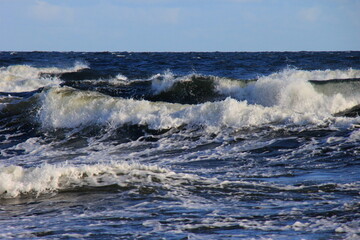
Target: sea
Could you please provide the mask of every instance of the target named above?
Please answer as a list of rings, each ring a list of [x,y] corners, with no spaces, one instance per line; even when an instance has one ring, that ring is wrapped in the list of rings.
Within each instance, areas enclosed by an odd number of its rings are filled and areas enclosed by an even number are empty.
[[[343,52],[37,52],[0,52],[0,239],[142,239],[146,240],[169,239],[290,239],[294,240],[307,239],[360,239],[360,51]]]

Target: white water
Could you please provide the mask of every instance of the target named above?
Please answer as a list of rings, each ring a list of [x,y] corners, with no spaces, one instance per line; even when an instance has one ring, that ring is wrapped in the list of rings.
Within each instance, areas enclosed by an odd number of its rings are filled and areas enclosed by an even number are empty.
[[[41,77],[40,74],[43,73],[48,73],[52,74],[56,73],[75,72],[88,67],[86,64],[77,62],[74,67],[66,68],[48,67],[50,68],[38,68],[27,65],[15,65],[7,67],[0,67],[0,92],[21,92],[32,91],[37,89],[41,87],[58,85],[62,81],[56,77]]]
[[[182,77],[176,78],[174,74],[169,70],[167,70],[162,74],[157,74],[148,79],[152,81],[152,89],[154,93],[154,94],[158,94],[162,92],[164,92],[170,89],[176,82],[184,81],[188,81],[191,80],[187,77]]]
[[[292,69],[286,69],[280,72],[274,73],[268,76],[259,77],[258,81],[249,83],[246,87],[240,85],[235,81],[218,81],[217,84],[216,89],[220,94],[229,95],[240,100],[246,100],[250,103],[255,104],[260,104],[264,106],[273,106],[277,105],[286,108],[294,108],[298,111],[318,110],[322,107],[326,107],[327,111],[334,112],[339,110],[339,108],[347,107],[345,103],[342,107],[340,98],[343,98],[343,100],[350,101],[350,105],[357,102],[360,92],[354,89],[354,96],[332,96],[328,98],[315,91],[314,87],[307,81],[312,80],[322,80],[341,79],[360,78],[360,71],[351,69],[343,70],[308,71]],[[338,103],[328,103],[335,100]]]
[[[341,118],[334,118],[332,114],[352,107],[360,103],[360,92],[355,89],[353,95],[345,96],[340,93],[328,96],[315,91],[314,87],[307,80],[312,79],[345,78],[358,77],[359,71],[350,69],[342,71],[312,71],[288,70],[265,77],[261,77],[258,81],[241,86],[235,81],[217,79],[217,89],[221,94],[231,96],[224,100],[194,105],[176,104],[161,102],[153,102],[142,100],[116,98],[89,91],[79,91],[68,88],[55,87],[42,94],[42,107],[40,113],[40,120],[44,127],[59,128],[72,128],[94,124],[120,126],[124,124],[145,125],[152,129],[162,129],[175,128],[183,125],[194,126],[202,126],[211,131],[220,131],[222,127],[233,128],[238,128],[268,124],[294,124],[298,125],[309,124],[319,125],[334,121],[345,125],[354,121]],[[169,72],[169,77],[164,78],[165,83],[157,86],[159,79],[153,80],[157,88],[159,92],[169,88],[173,82]]]
[[[68,164],[56,165],[45,164],[38,167],[30,168],[25,168],[18,166],[11,165],[6,167],[0,165],[0,197],[11,198],[16,197],[22,194],[43,194],[66,189],[67,190],[78,187],[95,187],[112,185],[116,184],[120,187],[138,187],[144,185],[159,185],[164,188],[169,188],[186,183],[196,178],[195,176],[187,174],[178,174],[169,170],[155,166],[145,165],[134,163],[130,164],[125,162],[113,162],[111,163],[102,163],[90,165],[83,165],[77,166]]]

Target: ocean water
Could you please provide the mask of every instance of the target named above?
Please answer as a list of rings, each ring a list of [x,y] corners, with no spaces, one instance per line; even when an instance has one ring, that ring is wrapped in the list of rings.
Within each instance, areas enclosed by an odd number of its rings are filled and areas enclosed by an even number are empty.
[[[0,239],[360,239],[360,52],[313,52],[205,53],[55,52],[0,52]]]

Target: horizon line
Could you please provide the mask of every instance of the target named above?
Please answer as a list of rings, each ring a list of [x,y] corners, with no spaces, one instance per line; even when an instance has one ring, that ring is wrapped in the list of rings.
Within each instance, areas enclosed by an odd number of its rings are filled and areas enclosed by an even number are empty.
[[[86,50],[0,50],[0,52],[14,52],[12,53],[19,52],[48,52],[69,53],[73,52],[76,53],[106,53],[106,52],[110,53],[114,52],[125,53],[252,53],[283,52],[360,52],[360,50],[270,50],[260,51],[262,50],[256,51],[239,50],[233,51],[221,51],[217,50],[207,51],[148,51],[116,50],[100,50],[96,51],[96,50],[92,51]]]

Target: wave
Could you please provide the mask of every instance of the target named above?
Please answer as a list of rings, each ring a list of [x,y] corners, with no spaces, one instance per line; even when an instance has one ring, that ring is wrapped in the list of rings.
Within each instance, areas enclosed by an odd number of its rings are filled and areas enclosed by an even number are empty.
[[[59,78],[55,76],[50,75],[55,74],[70,72],[75,72],[89,67],[83,63],[77,62],[73,67],[67,68],[47,67],[49,68],[38,68],[27,65],[14,65],[0,68],[0,92],[23,92],[32,91],[41,88],[41,87],[58,85],[62,82]]]
[[[339,93],[327,95],[317,91],[309,79],[325,79],[357,77],[360,71],[351,69],[340,71],[305,71],[293,69],[287,69],[281,72],[262,77],[257,80],[248,82],[212,77],[202,77],[198,75],[191,75],[177,79],[171,72],[165,72],[164,75],[151,77],[153,94],[144,99],[139,99],[107,96],[93,91],[79,91],[69,87],[53,88],[43,94],[43,101],[40,113],[42,124],[47,127],[64,128],[72,128],[92,124],[119,126],[126,124],[131,125],[141,125],[153,129],[162,129],[177,128],[183,126],[200,126],[219,131],[222,127],[238,128],[268,124],[323,124],[333,117],[333,114],[360,104],[360,92],[354,88],[352,94],[343,95]],[[165,100],[174,99],[179,95],[189,99],[188,95],[194,95],[195,104],[173,103]],[[202,97],[207,97],[213,101],[197,102]],[[220,100],[215,98],[221,94]],[[198,91],[203,91],[203,95]]]
[[[136,98],[141,98],[152,101],[161,101],[186,104],[197,104],[211,101],[224,100],[227,96],[242,101],[246,101],[252,104],[259,104],[263,106],[274,106],[282,103],[286,105],[289,97],[285,94],[296,94],[296,91],[290,91],[290,88],[304,88],[299,91],[301,96],[318,95],[323,95],[332,96],[339,94],[347,97],[351,96],[355,97],[360,94],[359,88],[360,84],[360,70],[349,69],[345,70],[341,70],[309,71],[293,69],[285,69],[285,70],[265,76],[261,76],[256,79],[234,79],[222,77],[193,74],[182,76],[177,76],[168,70],[161,74],[154,75],[148,79],[132,81],[114,81],[115,83],[122,84],[135,88],[139,87],[143,89],[149,87],[149,82],[151,82],[151,92],[142,91],[142,94],[135,94],[129,97]],[[305,94],[306,90],[309,93]]]
[[[347,70],[329,70],[323,71],[317,70],[313,71],[309,71],[293,69],[285,69],[283,71],[260,77],[256,80],[249,83],[245,87],[230,81],[224,82],[219,82],[216,88],[219,93],[225,95],[233,97],[239,100],[246,100],[253,104],[260,104],[264,106],[284,105],[285,106],[295,100],[305,106],[307,101],[312,97],[319,98],[325,91],[330,92],[326,89],[333,89],[332,94],[327,94],[333,96],[340,92],[345,86],[330,86],[334,83],[333,79],[343,79],[343,81],[346,85],[348,79],[352,80],[360,77],[360,70],[349,69]],[[356,95],[360,94],[360,92],[356,89],[352,89],[351,94]],[[323,82],[320,87],[319,82]]]
[[[97,91],[113,97],[118,97],[138,99],[143,99],[151,101],[160,101],[172,103],[191,104],[198,104],[212,101],[225,100],[228,96],[241,101],[245,100],[251,104],[259,104],[265,106],[274,106],[288,99],[281,99],[290,87],[297,88],[304,87],[308,89],[310,95],[310,91],[316,91],[317,93],[331,96],[339,93],[345,96],[353,95],[357,95],[360,76],[360,71],[352,69],[344,70],[309,71],[293,69],[286,69],[282,71],[265,76],[261,76],[256,79],[234,79],[223,77],[207,75],[193,74],[178,76],[169,70],[154,75],[148,78],[138,79],[131,79],[120,73],[115,76],[106,76],[98,77],[102,74],[88,69],[77,72],[65,74],[72,77],[60,78],[65,82],[61,85],[83,90]]]
[[[60,78],[64,81],[61,85],[71,87],[82,90],[88,90],[97,91],[111,96],[138,99],[143,99],[151,101],[161,101],[173,103],[190,104],[195,104],[224,99],[226,98],[216,91],[215,87],[222,82],[231,81],[235,82],[234,84],[243,86],[254,80],[241,80],[195,74],[191,74],[183,76],[177,76],[169,70],[167,70],[160,74],[156,74],[146,78],[138,79],[130,79],[126,76],[120,73],[113,76],[104,75],[92,70],[85,69],[77,72],[71,73],[61,74]]]
[[[351,95],[358,94],[358,89],[360,89],[360,78],[348,78],[344,79],[339,79],[323,80],[319,81],[315,80],[310,80],[309,82],[313,85],[314,89],[318,92],[329,96],[337,94],[341,94],[345,96],[349,96]]]
[[[360,91],[356,88],[349,88],[347,84],[358,84],[357,79],[360,71],[351,69],[331,71],[307,71],[292,69],[287,69],[281,72],[262,77],[255,81],[241,80],[191,74],[184,77],[175,77],[171,72],[166,72],[164,76],[153,77],[144,81],[133,81],[119,74],[121,94],[103,94],[98,88],[87,90],[64,86],[48,87],[41,91],[33,91],[37,98],[29,98],[11,103],[9,99],[3,98],[2,114],[9,112],[18,112],[17,104],[24,106],[36,106],[37,110],[31,109],[32,113],[37,112],[35,117],[43,128],[74,128],[95,125],[99,126],[118,127],[129,125],[143,126],[148,129],[161,130],[184,127],[195,128],[199,127],[213,131],[219,131],[223,128],[232,128],[236,129],[269,124],[302,124],[328,124],[329,120],[334,122],[334,114],[344,111],[360,104]],[[325,94],[318,90],[317,86],[330,88],[335,83],[334,94]],[[345,86],[350,92],[342,95],[340,86]],[[171,84],[160,85],[164,78],[168,78]],[[321,85],[314,80],[308,79],[322,79]],[[105,89],[117,89],[105,84]],[[330,80],[334,78],[344,77],[344,80]],[[151,92],[144,95],[144,87]],[[32,100],[31,104],[25,103]],[[83,84],[87,86],[92,84]]]
[[[267,106],[259,104],[250,104],[247,100],[242,101],[229,97],[221,101],[207,102],[195,105],[163,102],[153,102],[146,100],[140,100],[112,97],[92,91],[81,91],[66,87],[57,87],[44,91],[41,96],[41,108],[39,112],[39,120],[44,127],[57,128],[73,128],[91,125],[98,125],[116,127],[127,125],[137,125],[157,130],[184,127],[201,127],[213,131],[219,131],[223,128],[242,128],[252,126],[261,126],[265,124],[326,124],[329,120],[335,118],[331,115],[360,103],[360,98],[347,98],[341,95],[327,96],[319,94],[312,88],[310,83],[305,82],[301,84],[292,84],[282,91],[278,103]],[[269,96],[276,96],[271,90],[266,97],[268,101],[272,100]],[[258,101],[264,101],[261,97]]]
[[[143,186],[147,187],[156,186],[163,188],[169,188],[187,183],[190,181],[197,180],[195,176],[188,174],[178,174],[167,169],[156,166],[137,164],[139,163],[113,162],[111,163],[101,163],[90,165],[82,165],[78,166],[69,164],[57,165],[46,164],[38,167],[30,168],[25,168],[13,165],[9,166],[0,166],[0,198],[12,198],[24,195],[36,195],[62,191],[71,191],[72,189],[102,187],[117,185],[116,186],[122,188],[139,188]]]
[[[157,102],[152,102],[144,100],[137,100],[111,97],[97,92],[89,91],[81,91],[67,87],[55,87],[43,92],[41,97],[42,101],[42,107],[40,110],[39,115],[41,122],[45,127],[62,128],[72,128],[82,126],[86,126],[90,124],[111,125],[117,126],[127,124],[132,125],[146,125],[152,129],[169,128],[179,126],[182,124],[173,114],[185,108],[186,105]]]
[[[222,78],[214,76],[206,76],[195,74],[188,75],[181,77],[175,77],[170,71],[166,71],[164,74],[160,74],[156,75],[151,78],[151,88],[152,92],[150,96],[144,98],[151,101],[163,101],[177,103],[195,104],[202,103],[209,101],[214,101],[224,99],[216,90],[216,85],[220,83],[220,82],[231,81],[230,79]],[[237,81],[237,83],[245,85],[245,83],[241,81]]]
[[[222,180],[214,177],[212,178],[202,177],[196,174],[182,173],[177,173],[169,169],[153,165],[147,165],[133,162],[129,163],[124,161],[112,161],[101,163],[76,165],[68,163],[58,164],[45,164],[35,167],[26,168],[21,166],[13,165],[5,166],[0,164],[0,199],[33,196],[39,196],[43,194],[47,194],[76,191],[76,192],[106,189],[107,190],[113,189],[117,191],[135,189],[143,193],[149,193],[161,190],[178,192],[183,190],[188,192],[191,191],[197,192],[200,187],[203,189],[220,190],[219,193],[226,191],[233,192],[238,192],[240,188],[243,193],[251,195],[255,192],[244,193],[244,191],[251,189],[260,189],[265,192],[270,193],[277,193],[282,191],[297,192],[307,192],[316,191],[330,187],[338,189],[340,191],[358,191],[360,182],[334,184],[330,181],[319,185],[315,183],[311,184],[294,185],[290,184],[284,185],[280,183],[268,182],[262,182],[250,180]]]

